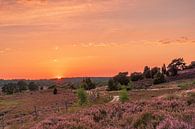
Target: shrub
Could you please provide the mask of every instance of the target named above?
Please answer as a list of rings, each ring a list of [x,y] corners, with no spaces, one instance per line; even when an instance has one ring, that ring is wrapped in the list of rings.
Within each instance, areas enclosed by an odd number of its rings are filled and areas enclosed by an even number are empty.
[[[78,101],[79,105],[83,105],[83,104],[87,103],[87,94],[84,89],[85,88],[80,87],[77,91],[77,96],[79,100]]]
[[[133,125],[134,127],[134,128],[138,129],[136,128],[141,129],[150,129],[148,128],[152,129],[155,129],[159,123],[161,120],[162,122],[163,117],[159,115],[156,115],[150,112],[144,112],[139,116],[138,117],[138,118]]]
[[[155,75],[159,72],[160,72],[160,68],[159,67],[155,67],[151,69],[151,76],[153,79]]]
[[[130,79],[131,77],[131,81],[136,81],[144,79],[143,78],[143,74],[140,72],[134,72],[133,74],[132,72]]]
[[[119,89],[118,86],[118,82],[114,81],[113,79],[109,79],[108,84],[108,90],[111,91],[118,90]]]
[[[57,88],[54,88],[53,93],[55,96],[57,93]]]
[[[87,90],[95,89],[96,87],[94,83],[92,82],[90,78],[84,78],[82,83],[84,84],[82,84],[84,89]]]
[[[31,91],[35,91],[39,90],[39,86],[34,82],[30,82],[28,86],[29,90]]]
[[[133,86],[133,85],[132,81],[129,81],[128,85],[126,87],[127,90],[132,90]]]
[[[15,93],[19,91],[16,83],[7,83],[9,84],[5,84],[2,88],[2,92],[7,94],[11,94]]]
[[[166,81],[163,73],[159,72],[154,76],[153,84],[157,84],[164,83]]]
[[[157,127],[157,129],[193,129],[193,127],[187,123],[186,123],[182,121],[177,120],[171,117],[166,118],[165,120],[161,121]]]
[[[126,86],[122,86],[122,90],[120,92],[119,98],[122,103],[124,103],[124,102],[129,100],[127,89],[124,87]]]
[[[145,66],[144,69],[143,76],[146,78],[151,78],[151,72],[149,67],[147,66]]]
[[[19,92],[21,92],[27,90],[27,86],[28,86],[26,82],[21,80],[20,82],[19,80],[17,84]]]
[[[113,77],[113,80],[116,82],[120,83],[122,85],[128,85],[129,81],[128,72],[120,72],[119,74]]]

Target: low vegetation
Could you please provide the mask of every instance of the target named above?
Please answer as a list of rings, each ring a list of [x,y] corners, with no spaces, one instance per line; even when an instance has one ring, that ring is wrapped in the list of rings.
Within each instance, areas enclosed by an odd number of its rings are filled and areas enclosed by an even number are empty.
[[[103,105],[94,106],[90,108],[82,110],[77,113],[73,113],[72,115],[66,115],[62,117],[53,117],[41,122],[31,129],[44,129],[44,127],[55,129],[59,128],[63,129],[68,128],[68,129],[77,128],[86,128],[84,129],[98,128],[103,129],[110,128],[115,129],[113,128],[122,129],[126,128],[145,129],[163,129],[167,128],[172,129],[193,129],[195,125],[193,121],[195,114],[194,105],[189,106],[184,100],[177,100],[173,99],[173,100],[156,99],[151,101],[132,102],[128,102],[123,104],[120,103]]]
[[[87,94],[85,90],[83,89],[85,88],[80,87],[77,91],[78,102],[80,106],[81,104],[81,106],[87,103]]]
[[[119,98],[122,103],[123,103],[129,100],[129,98],[128,94],[127,89],[123,86],[121,91],[120,92]]]

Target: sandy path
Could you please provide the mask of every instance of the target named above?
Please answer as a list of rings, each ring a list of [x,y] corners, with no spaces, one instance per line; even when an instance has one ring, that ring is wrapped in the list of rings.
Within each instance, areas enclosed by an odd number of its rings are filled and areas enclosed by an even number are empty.
[[[109,102],[112,103],[120,101],[119,100],[119,96],[113,96],[113,99]]]

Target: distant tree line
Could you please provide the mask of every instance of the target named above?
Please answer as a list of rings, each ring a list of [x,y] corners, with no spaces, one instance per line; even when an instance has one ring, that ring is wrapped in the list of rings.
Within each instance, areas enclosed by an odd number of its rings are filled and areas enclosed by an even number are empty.
[[[17,93],[28,90],[32,91],[36,91],[39,90],[39,86],[34,82],[30,82],[29,84],[22,80],[20,81],[19,81],[16,83],[11,83],[5,84],[2,88],[2,92],[6,94],[10,94]]]
[[[85,90],[89,90],[97,88],[96,87],[95,83],[93,83],[91,79],[88,77],[87,78],[83,78],[82,82],[81,83],[81,87],[85,89]]]
[[[178,73],[178,71],[184,70],[186,69],[195,68],[195,61],[191,62],[191,64],[187,66],[183,58],[175,58],[177,59],[173,59],[170,64],[166,67],[165,63],[160,69],[160,67],[156,67],[150,68],[149,66],[145,66],[143,72],[134,72],[129,76],[128,77],[128,72],[121,72],[117,75],[112,78],[108,81],[108,90],[119,90],[121,89],[121,85],[125,86],[130,89],[132,88],[132,82],[137,81],[139,81],[145,79],[151,79],[153,80],[153,84],[158,84],[166,82],[166,77],[172,76],[176,76]]]
[[[130,79],[128,75],[128,72],[120,72],[120,73],[112,78],[108,81],[108,90],[112,91],[115,90],[120,90],[123,88],[121,87],[128,89],[126,90],[130,90],[132,87],[131,83],[132,84]]]

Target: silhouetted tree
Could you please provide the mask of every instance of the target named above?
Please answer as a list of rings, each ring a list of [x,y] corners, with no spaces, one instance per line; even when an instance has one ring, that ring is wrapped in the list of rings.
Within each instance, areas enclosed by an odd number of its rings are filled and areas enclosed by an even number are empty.
[[[118,82],[122,85],[126,85],[127,86],[129,82],[128,72],[120,72],[119,74],[113,77],[113,80],[116,82]]]
[[[192,61],[191,64],[192,67],[195,67],[195,61]]]
[[[164,75],[164,74],[159,71],[159,72],[155,74],[153,82],[153,84],[157,84],[164,83],[166,81]]]
[[[162,73],[165,74],[167,73],[166,65],[164,64],[163,63],[162,69]]]
[[[146,78],[151,78],[151,74],[150,67],[146,66],[144,67],[143,76]]]
[[[18,92],[19,92],[19,90],[16,83],[7,83],[9,84],[5,84],[2,88],[2,92],[8,94],[12,94]]]
[[[29,90],[31,91],[35,91],[39,90],[39,86],[34,82],[30,82],[28,86]]]
[[[119,89],[118,86],[118,82],[114,81],[113,79],[109,79],[108,84],[108,90],[111,91],[118,90]]]
[[[131,81],[135,81],[142,80],[144,78],[142,73],[140,72],[133,72],[135,73],[131,73],[131,77],[130,75]]]
[[[183,58],[175,58],[177,59],[173,59],[171,63],[169,64],[167,68],[169,69],[167,71],[168,75],[173,76],[177,75],[179,70],[183,70],[186,66],[186,63],[185,63]]]
[[[160,68],[158,67],[153,67],[151,70],[151,77],[154,78],[154,75],[157,74],[160,70]]]
[[[84,78],[82,82],[82,86],[85,90],[89,90],[94,89],[96,88],[95,84],[92,82],[90,78]]]
[[[27,87],[28,85],[25,81],[21,80],[17,82],[17,85],[20,93],[21,92],[27,90]]]

